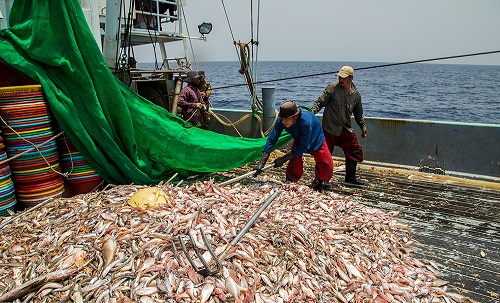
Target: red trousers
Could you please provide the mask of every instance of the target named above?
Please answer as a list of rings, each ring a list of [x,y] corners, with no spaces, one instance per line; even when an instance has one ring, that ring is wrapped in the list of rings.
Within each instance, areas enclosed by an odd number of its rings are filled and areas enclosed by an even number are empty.
[[[324,130],[325,139],[327,143],[328,148],[331,154],[333,154],[334,146],[338,146],[342,149],[347,160],[351,160],[355,162],[363,162],[363,152],[362,148],[354,131],[350,132],[344,128],[339,136],[335,136],[331,134]]]
[[[333,174],[333,169],[334,163],[331,154],[328,149],[326,142],[325,140],[320,149],[314,152],[308,153],[315,158],[316,166],[316,173],[318,178],[327,183],[331,178]],[[289,162],[286,171],[286,179],[296,183],[300,179],[303,174],[303,159],[302,155],[292,158]],[[292,144],[292,150],[297,144],[297,142],[294,140]]]

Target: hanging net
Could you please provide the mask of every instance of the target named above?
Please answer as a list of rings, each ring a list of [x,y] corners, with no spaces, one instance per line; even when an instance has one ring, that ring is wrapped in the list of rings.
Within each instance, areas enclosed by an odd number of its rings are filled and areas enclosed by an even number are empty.
[[[89,163],[107,182],[115,184],[154,184],[170,178],[175,172],[185,177],[200,173],[228,170],[245,165],[258,159],[265,143],[265,138],[253,139],[228,136],[196,128],[164,109],[139,96],[116,78],[109,70],[98,46],[93,37],[77,0],[39,0],[35,1],[14,1],[9,20],[10,28],[0,31],[0,59],[41,85],[52,113],[66,134]],[[283,135],[276,148],[290,140],[290,135]]]

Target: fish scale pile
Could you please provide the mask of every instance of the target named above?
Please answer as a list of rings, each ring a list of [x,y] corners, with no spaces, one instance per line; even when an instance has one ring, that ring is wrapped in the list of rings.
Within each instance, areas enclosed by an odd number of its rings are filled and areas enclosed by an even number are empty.
[[[295,302],[460,302],[463,297],[446,292],[447,282],[439,279],[436,266],[411,257],[411,229],[395,220],[396,213],[389,214],[363,205],[350,198],[332,193],[318,193],[303,185],[287,184],[254,188],[240,184],[222,187],[210,180],[180,187],[167,184],[157,185],[165,194],[167,204],[145,209],[132,207],[127,203],[133,194],[145,186],[117,186],[101,192],[55,200],[34,211],[29,211],[4,227],[0,243],[0,301],[37,302]],[[237,244],[228,248],[217,274],[205,277],[195,272],[181,249],[176,255],[173,248],[181,236],[188,244],[189,253],[197,264],[202,265],[189,246],[196,245],[212,268],[216,268],[202,241],[200,227],[204,232],[217,255],[227,247],[254,213],[276,190],[280,193]],[[194,240],[189,242],[188,232]]]

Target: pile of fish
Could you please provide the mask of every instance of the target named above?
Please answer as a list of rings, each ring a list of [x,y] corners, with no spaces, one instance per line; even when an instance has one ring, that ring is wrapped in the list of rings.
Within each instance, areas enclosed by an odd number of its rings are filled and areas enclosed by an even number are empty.
[[[397,215],[366,207],[353,199],[330,192],[318,193],[303,185],[294,184],[254,187],[239,184],[222,187],[211,180],[183,186],[161,184],[156,186],[165,193],[165,205],[147,208],[131,207],[128,202],[132,195],[144,186],[117,186],[101,192],[55,200],[34,211],[28,211],[2,228],[0,244],[0,301],[43,302],[266,302],[460,302],[464,297],[447,292],[447,282],[439,279],[436,265],[412,257],[410,228],[395,219]],[[201,238],[200,228],[204,231],[212,248],[220,255],[259,207],[276,189],[281,193],[260,216],[255,225],[224,256],[220,273],[205,277],[195,271],[182,251],[174,252],[177,237],[193,236],[192,244],[198,247],[209,264],[213,263]],[[199,260],[190,249],[190,254],[200,266]]]

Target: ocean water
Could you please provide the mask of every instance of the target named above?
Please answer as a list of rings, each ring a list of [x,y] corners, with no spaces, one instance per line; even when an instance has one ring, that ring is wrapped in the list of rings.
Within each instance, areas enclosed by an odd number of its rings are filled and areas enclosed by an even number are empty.
[[[257,94],[261,100],[262,87],[274,87],[277,109],[282,101],[289,99],[293,100],[298,104],[310,107],[321,94],[327,85],[337,79],[336,72],[344,65],[351,65],[355,70],[354,83],[361,94],[365,117],[373,117],[477,123],[500,124],[500,66],[440,64],[408,64],[384,67],[377,67],[385,63],[363,62],[321,62],[263,61],[252,67],[256,70]],[[243,75],[238,72],[240,66],[238,62],[196,62],[197,69],[204,70],[208,81],[213,85],[213,91],[210,100],[215,108],[238,109],[250,109],[250,95]]]

